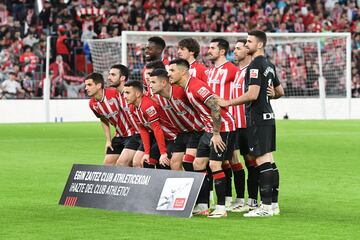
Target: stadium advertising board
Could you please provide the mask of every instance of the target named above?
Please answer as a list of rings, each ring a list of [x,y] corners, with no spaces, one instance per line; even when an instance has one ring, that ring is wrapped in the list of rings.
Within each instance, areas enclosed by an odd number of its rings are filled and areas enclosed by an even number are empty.
[[[74,164],[70,173],[62,195],[58,204],[68,206],[75,206],[91,208],[95,208],[151,214],[156,214],[183,217],[190,217],[204,178],[204,174],[192,172],[148,169],[91,165]]]

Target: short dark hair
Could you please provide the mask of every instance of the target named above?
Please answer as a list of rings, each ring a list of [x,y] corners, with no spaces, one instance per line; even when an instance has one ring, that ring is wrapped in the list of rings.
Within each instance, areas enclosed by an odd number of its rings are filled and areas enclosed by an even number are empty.
[[[99,83],[101,84],[101,88],[104,88],[104,79],[102,74],[95,72],[94,72],[90,74],[85,77],[85,80],[91,79],[93,80],[95,84],[99,84]]]
[[[111,68],[112,70],[112,68],[117,69],[120,71],[120,75],[123,76],[125,76],[126,80],[128,79],[129,75],[129,71],[128,67],[124,66],[126,65],[118,64],[114,64],[116,65],[112,65]]]
[[[225,56],[228,53],[229,49],[229,42],[226,40],[222,38],[216,38],[214,39],[213,40],[212,38],[211,43],[216,42],[218,43],[218,46],[221,51],[222,49],[225,50]]]
[[[25,75],[26,76],[30,77],[28,78],[33,78],[33,74],[30,72],[26,72]]]
[[[158,69],[160,68],[165,69],[165,66],[163,62],[161,61],[163,60],[156,60],[152,61],[146,64],[146,68],[149,69]]]
[[[158,68],[160,69],[155,69],[150,75],[150,77],[157,77],[168,80],[169,79],[168,76],[168,71],[167,73],[166,69],[164,69]]]
[[[239,39],[235,42],[238,43],[239,43],[239,42],[244,44],[245,45],[247,41],[246,39]]]
[[[254,30],[252,31],[251,31],[247,34],[250,36],[255,36],[259,41],[263,43],[263,47],[265,48],[267,41],[267,37],[265,32],[258,30]]]
[[[173,64],[177,64],[175,65],[186,67],[188,70],[190,67],[189,62],[184,59],[178,58],[173,60],[171,61],[170,61],[169,65]]]
[[[165,41],[160,37],[150,37],[148,40],[148,42],[151,42],[158,46],[162,49],[165,49],[166,45]]]
[[[200,51],[200,46],[198,42],[195,39],[191,38],[186,38],[179,41],[178,46],[181,47],[187,48],[190,52],[194,52],[194,58],[198,58],[197,57]]]
[[[131,81],[127,81],[124,85],[126,87],[132,87],[140,91],[141,92],[143,92],[143,83],[139,81],[135,80],[129,80]]]

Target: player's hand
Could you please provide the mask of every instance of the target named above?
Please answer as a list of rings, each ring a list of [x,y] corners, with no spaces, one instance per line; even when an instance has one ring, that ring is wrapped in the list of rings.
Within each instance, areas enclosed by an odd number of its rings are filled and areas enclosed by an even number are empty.
[[[148,154],[144,154],[141,161],[141,166],[144,167],[144,162],[149,163],[149,161],[150,155]]]
[[[220,134],[213,134],[212,139],[211,137],[210,143],[213,144],[214,148],[216,153],[223,152],[226,148],[226,144],[224,143]]]
[[[115,149],[113,149],[111,141],[106,141],[105,148],[105,155],[106,153],[108,148],[109,148],[113,151]]]
[[[160,159],[159,158],[160,165],[164,166],[168,166],[170,165],[170,161],[167,156],[167,153],[163,153],[165,154],[161,154]]]
[[[229,100],[227,100],[220,98],[216,98],[216,100],[219,106],[222,107],[227,107],[231,105],[231,104]]]
[[[268,86],[267,89],[267,96],[270,98],[274,98],[275,96],[275,90],[272,84]]]

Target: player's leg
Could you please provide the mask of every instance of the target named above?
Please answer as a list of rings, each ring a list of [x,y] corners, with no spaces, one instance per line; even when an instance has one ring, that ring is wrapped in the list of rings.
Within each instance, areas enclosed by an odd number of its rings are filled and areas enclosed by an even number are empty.
[[[249,145],[250,153],[256,157],[256,163],[258,167],[259,173],[259,179],[260,193],[262,204],[261,206],[246,214],[243,215],[246,217],[265,217],[273,215],[272,206],[272,200],[273,178],[273,169],[271,164],[272,160],[272,150],[273,142],[274,126],[251,126],[249,129]]]
[[[123,137],[113,137],[111,142],[112,148],[112,149],[108,147],[106,150],[106,154],[104,160],[104,165],[111,166],[115,165],[124,147]]]
[[[227,146],[225,150],[216,152],[212,144],[210,150],[210,168],[211,168],[214,180],[215,189],[217,196],[217,204],[214,211],[210,213],[209,217],[213,218],[226,217],[227,215],[225,206],[226,184],[226,179],[225,174],[222,168],[222,163],[231,159],[234,147],[235,132],[224,132],[220,134],[223,141]]]
[[[144,154],[144,151],[140,149],[139,151],[138,149],[134,155],[133,160],[133,167],[135,167],[139,168],[143,167],[142,163],[142,159]]]
[[[232,178],[233,176],[230,162],[228,161],[224,161],[222,164],[222,168],[224,172],[226,181],[226,187],[225,204],[226,208],[230,208],[232,201]]]
[[[189,140],[187,143],[186,150],[185,154],[183,158],[183,167],[185,171],[194,171],[193,164],[197,152],[197,148],[199,144],[201,136],[202,136],[203,132],[192,132]]]
[[[132,166],[132,161],[136,152],[140,145],[140,142],[138,138],[140,138],[139,134],[138,134],[128,137],[123,150],[121,154],[117,160],[116,165],[119,166]]]
[[[206,169],[206,165],[207,166],[209,161],[210,145],[210,141],[212,134],[210,133],[205,133],[201,136],[198,148],[196,157],[193,163],[193,167],[195,172],[198,172],[205,173],[205,177],[200,191],[198,197],[195,208],[194,207],[193,214],[208,215],[209,213],[209,207],[208,209],[209,201],[209,178],[208,173]]]
[[[245,174],[243,166],[240,160],[240,153],[239,149],[233,150],[233,154],[231,162],[231,168],[233,172],[234,177],[234,184],[236,193],[236,197],[228,209],[232,210],[236,208],[244,206],[245,200],[244,202],[245,182]]]
[[[280,178],[279,175],[279,171],[274,160],[273,155],[271,152],[272,162],[273,174],[273,178],[272,201],[272,207],[273,213],[274,215],[278,215],[280,214],[280,210],[278,202],[279,188],[279,182]]]

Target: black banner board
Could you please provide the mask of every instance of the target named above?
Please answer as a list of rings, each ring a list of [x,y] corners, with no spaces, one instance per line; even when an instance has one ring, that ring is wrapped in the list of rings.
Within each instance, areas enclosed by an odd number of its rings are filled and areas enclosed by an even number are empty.
[[[140,168],[118,167],[95,165],[74,164],[70,173],[62,195],[58,204],[68,206],[76,206],[90,208],[95,208],[151,214],[156,214],[183,217],[190,217],[202,184],[205,175],[201,173],[178,171],[148,169]]]

